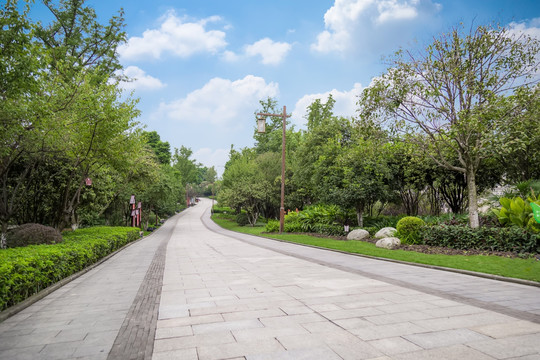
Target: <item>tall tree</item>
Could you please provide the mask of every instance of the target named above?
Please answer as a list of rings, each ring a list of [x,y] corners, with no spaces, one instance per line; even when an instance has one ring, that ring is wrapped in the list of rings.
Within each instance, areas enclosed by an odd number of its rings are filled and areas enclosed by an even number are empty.
[[[501,111],[500,100],[522,86],[535,82],[533,76],[538,68],[536,57],[540,48],[538,41],[526,35],[514,35],[508,28],[480,26],[465,34],[462,26],[438,37],[423,51],[416,52],[400,50],[391,61],[389,71],[378,79],[364,92],[359,103],[362,115],[366,117],[378,115],[392,118],[399,128],[409,133],[412,140],[428,154],[435,154],[432,159],[445,168],[464,174],[467,182],[470,226],[474,228],[479,226],[477,198],[477,173],[482,160],[489,156],[488,146],[496,135],[495,130],[508,115],[507,111]],[[445,154],[457,154],[459,165],[453,164]]]

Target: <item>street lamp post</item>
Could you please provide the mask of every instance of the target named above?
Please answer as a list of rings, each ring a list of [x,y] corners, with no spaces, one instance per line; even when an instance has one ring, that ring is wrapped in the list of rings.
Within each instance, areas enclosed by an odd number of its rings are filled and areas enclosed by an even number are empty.
[[[259,116],[258,121],[258,132],[264,133],[265,129],[264,122],[267,116],[277,117],[281,117],[283,122],[282,129],[282,151],[281,184],[281,191],[280,214],[280,224],[279,233],[281,234],[284,229],[284,218],[285,212],[284,205],[285,183],[285,166],[286,144],[286,118],[291,116],[286,114],[286,106],[283,106],[283,110],[282,114],[257,113],[256,115]]]

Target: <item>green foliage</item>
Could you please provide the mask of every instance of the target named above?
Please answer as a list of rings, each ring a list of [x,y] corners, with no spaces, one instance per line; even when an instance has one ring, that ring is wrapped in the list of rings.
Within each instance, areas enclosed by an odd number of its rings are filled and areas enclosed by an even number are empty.
[[[280,225],[279,221],[275,220],[269,220],[266,225],[265,228],[265,232],[271,233],[274,232],[278,232],[279,230]]]
[[[467,250],[471,249],[478,250],[501,251],[519,253],[540,253],[540,235],[536,235],[516,227],[504,228],[499,228],[481,227],[477,229],[472,229],[466,226],[452,225],[437,225],[423,228],[421,234],[423,241],[426,245],[446,247]]]
[[[404,216],[394,216],[380,215],[382,216],[373,217],[369,216],[364,218],[364,228],[368,227],[377,229],[375,232],[385,227],[392,227],[396,228],[398,221]]]
[[[364,91],[360,101],[361,117],[371,119],[393,119],[393,130],[408,133],[408,140],[433,157],[441,165],[449,170],[463,174],[467,182],[468,201],[470,226],[474,228],[479,226],[477,206],[477,191],[476,180],[483,160],[502,150],[494,144],[511,140],[522,149],[526,149],[526,138],[501,136],[507,123],[521,123],[508,116],[508,112],[521,113],[530,106],[507,101],[508,94],[518,94],[519,88],[516,84],[527,84],[537,71],[536,57],[540,48],[540,42],[531,36],[514,34],[511,28],[481,26],[468,30],[462,25],[436,37],[432,43],[421,51],[399,50],[390,62],[388,72],[374,81],[372,85]],[[523,158],[529,153],[521,151]],[[453,162],[455,158],[459,159],[458,163]]]
[[[150,132],[143,132],[147,144],[152,150],[158,159],[161,164],[170,164],[171,159],[170,144],[167,142],[162,142],[160,136],[156,131]]]
[[[53,245],[33,245],[19,248],[7,249],[0,251],[0,311],[20,302],[50,285],[81,270],[130,242],[139,238],[139,233],[131,228],[98,227],[83,229],[65,234],[63,243]]]
[[[238,225],[243,226],[250,224],[248,217],[248,215],[244,212],[240,212],[242,213],[237,214],[235,220]]]
[[[507,226],[514,225],[523,228],[527,228],[530,220],[532,217],[532,209],[530,203],[534,202],[540,205],[540,200],[535,200],[535,198],[530,197],[526,200],[520,197],[516,197],[512,199],[504,197],[499,199],[501,205],[501,209],[492,209],[492,211],[497,217],[501,224]]]
[[[412,217],[408,216],[399,220],[396,225],[396,229],[397,231],[396,236],[403,242],[409,244],[416,244],[421,241],[420,232],[422,228],[426,225],[424,221],[417,217]]]
[[[21,247],[29,245],[50,244],[56,244],[62,242],[62,236],[59,231],[51,227],[33,223],[25,224],[18,227],[9,232],[7,238],[7,247],[12,248],[17,247]]]
[[[337,206],[333,205],[315,205],[317,206],[312,206],[298,213],[294,212],[290,212],[285,215],[284,232],[309,232],[335,236],[341,236],[345,235],[344,228],[341,222],[345,213]]]
[[[531,217],[528,222],[526,229],[531,233],[540,235],[540,223],[537,222],[534,218],[535,217]]]

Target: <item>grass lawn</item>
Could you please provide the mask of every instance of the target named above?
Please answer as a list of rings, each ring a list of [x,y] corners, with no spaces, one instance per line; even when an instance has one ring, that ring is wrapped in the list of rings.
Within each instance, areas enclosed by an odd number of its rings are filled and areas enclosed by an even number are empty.
[[[238,232],[296,243],[305,244],[348,252],[415,263],[425,264],[472,271],[540,282],[540,261],[533,258],[525,259],[478,255],[471,256],[457,255],[434,255],[402,250],[390,250],[378,248],[372,243],[357,241],[343,241],[297,234],[264,234],[264,226],[248,227],[238,226],[235,222],[215,214],[212,218],[217,224],[226,229]]]

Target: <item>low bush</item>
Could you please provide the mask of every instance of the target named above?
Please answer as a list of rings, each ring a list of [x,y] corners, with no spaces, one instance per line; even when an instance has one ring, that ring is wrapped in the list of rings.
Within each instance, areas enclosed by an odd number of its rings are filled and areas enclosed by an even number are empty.
[[[249,224],[248,214],[242,212],[238,214],[237,213],[235,220],[239,226],[245,226]]]
[[[315,224],[313,227],[313,232],[320,234],[334,236],[345,236],[346,234],[344,230],[344,227],[340,225],[328,224]]]
[[[216,214],[219,213],[233,213],[234,211],[234,210],[228,207],[224,207],[214,206],[212,210],[212,213]]]
[[[53,245],[32,245],[24,247],[0,250],[0,311],[20,302],[50,285],[81,270],[130,242],[139,238],[138,231],[125,227],[96,227],[76,230],[65,234],[63,243]]]
[[[481,250],[511,252],[524,254],[525,253],[540,253],[540,235],[532,233],[520,228],[514,227],[504,228],[482,227],[474,229],[467,226],[458,226],[436,225],[425,227],[421,230],[421,237],[424,244],[432,246],[437,246],[465,250]]]
[[[380,215],[382,216],[372,217],[366,216],[363,220],[363,224],[364,228],[376,228],[375,234],[379,230],[385,227],[396,227],[398,222],[404,216],[398,216]]]
[[[278,232],[279,230],[280,225],[279,221],[275,220],[268,220],[268,221],[265,227],[265,232],[270,233],[274,232]]]
[[[397,233],[395,234],[403,243],[410,244],[417,244],[421,242],[420,231],[426,224],[423,220],[417,217],[408,216],[401,219],[397,222],[396,227]]]
[[[11,248],[31,245],[48,244],[56,244],[62,242],[62,236],[58,230],[44,225],[33,223],[27,223],[29,224],[24,224],[10,231],[7,237],[7,247]]]

